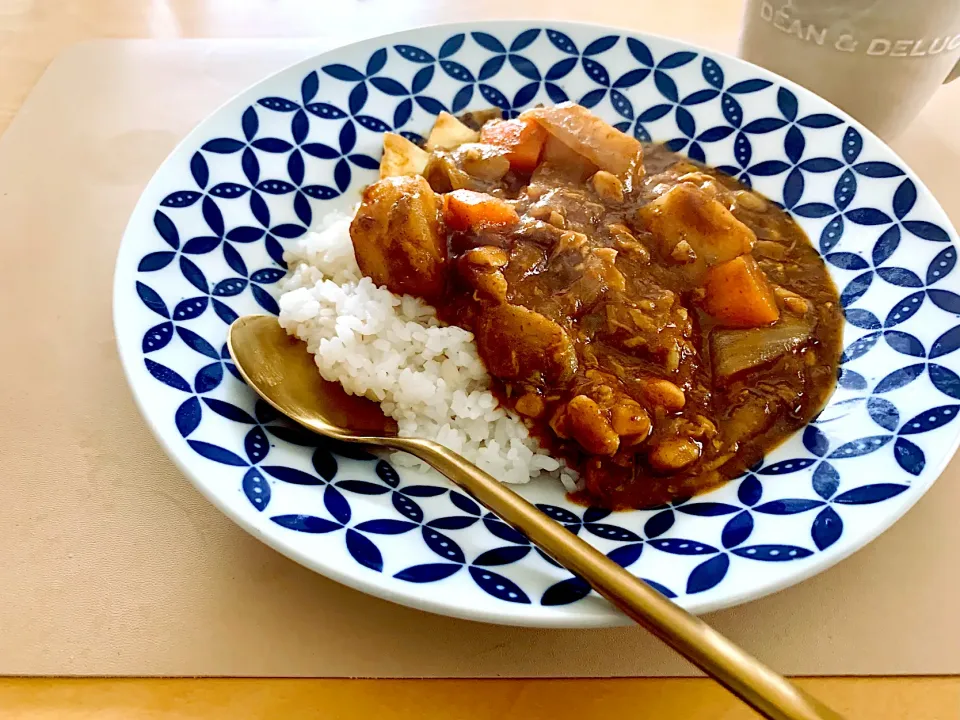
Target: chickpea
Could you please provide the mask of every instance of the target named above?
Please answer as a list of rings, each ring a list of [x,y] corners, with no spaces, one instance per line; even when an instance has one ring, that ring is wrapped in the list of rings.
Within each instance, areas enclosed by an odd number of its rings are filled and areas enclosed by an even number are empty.
[[[591,183],[598,196],[605,201],[618,203],[622,202],[624,197],[623,188],[623,184],[619,178],[608,171],[603,170],[599,170],[591,177]]]
[[[627,400],[615,406],[612,410],[612,425],[614,429],[622,438],[627,437],[631,438],[631,444],[636,444],[646,439],[651,429],[651,423],[649,415],[643,407],[632,401]]]
[[[689,438],[682,437],[665,439],[654,446],[648,455],[648,459],[653,468],[660,471],[677,471],[696,461],[700,457],[701,447],[697,442]]]
[[[809,309],[809,304],[805,299],[798,297],[788,297],[783,300],[785,308],[793,314],[804,315]]]
[[[661,407],[671,412],[678,411],[684,407],[685,403],[685,395],[682,389],[668,380],[662,379],[650,379],[645,382],[644,387],[644,394],[651,404]]]
[[[461,262],[476,267],[499,269],[505,267],[509,263],[509,258],[505,250],[501,248],[493,246],[481,246],[467,250],[461,257]]]
[[[532,183],[527,186],[526,193],[527,197],[532,201],[536,202],[549,190],[545,187]]]
[[[532,418],[537,418],[542,415],[545,409],[545,404],[542,398],[536,393],[527,393],[516,400],[515,408],[516,412],[524,416]]]
[[[573,436],[586,451],[595,455],[613,455],[619,447],[620,440],[604,413],[596,402],[585,395],[579,395],[567,402],[568,424]]]

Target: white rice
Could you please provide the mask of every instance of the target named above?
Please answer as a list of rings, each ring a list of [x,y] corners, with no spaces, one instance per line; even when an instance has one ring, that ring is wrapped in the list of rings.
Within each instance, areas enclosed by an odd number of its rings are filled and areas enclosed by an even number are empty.
[[[458,327],[440,325],[434,308],[409,295],[399,296],[363,277],[357,265],[349,235],[350,216],[338,213],[325,218],[319,232],[308,232],[285,256],[291,273],[281,281],[280,323],[288,332],[306,342],[324,379],[341,383],[346,391],[379,402],[385,414],[397,420],[401,436],[432,438],[459,453],[502,482],[524,483],[547,472],[558,477],[569,490],[576,489],[575,474],[540,448],[518,415],[499,407],[490,389],[490,379],[479,357],[471,333]],[[422,462],[405,453],[394,453],[391,459],[399,465],[426,469]]]

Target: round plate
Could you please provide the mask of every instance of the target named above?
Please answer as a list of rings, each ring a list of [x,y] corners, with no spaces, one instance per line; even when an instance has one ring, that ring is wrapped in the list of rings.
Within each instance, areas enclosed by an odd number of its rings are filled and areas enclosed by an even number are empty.
[[[739,60],[670,40],[617,29],[566,23],[489,22],[425,28],[364,41],[317,56],[266,79],[227,103],[192,132],[161,166],[143,193],[126,231],[117,262],[114,296],[116,334],[125,371],[141,410],[167,452],[204,495],[246,530],[302,564],[359,590],[430,611],[499,623],[561,627],[614,625],[625,621],[581,581],[546,558],[522,536],[442,481],[402,471],[361,452],[332,446],[283,422],[241,382],[224,346],[226,328],[238,315],[276,311],[277,282],[285,272],[282,253],[327,212],[352,208],[362,187],[376,178],[382,132],[424,133],[436,114],[499,106],[507,116],[533,104],[576,100],[640,139],[665,142],[674,150],[728,172],[788,208],[819,248],[840,290],[847,321],[838,390],[819,418],[742,477],[713,492],[649,510],[615,513],[571,504],[556,483],[533,483],[520,490],[547,513],[680,604],[696,612],[723,608],[775,591],[820,572],[882,533],[929,488],[957,446],[960,404],[960,294],[955,232],[928,190],[891,150],[851,118],[801,87]]]

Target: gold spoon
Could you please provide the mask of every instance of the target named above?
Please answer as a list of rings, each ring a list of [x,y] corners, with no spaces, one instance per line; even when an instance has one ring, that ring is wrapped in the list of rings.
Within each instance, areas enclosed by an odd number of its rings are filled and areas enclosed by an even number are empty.
[[[759,662],[699,619],[669,600],[540,511],[509,488],[462,457],[430,439],[398,437],[396,424],[372,401],[345,393],[339,384],[323,381],[304,343],[287,335],[273,316],[245,316],[232,323],[226,344],[242,376],[263,399],[289,418],[312,431],[339,441],[383,447],[408,452],[427,462],[575,574],[587,581],[599,594],[767,718],[771,720],[839,720],[839,715]]]

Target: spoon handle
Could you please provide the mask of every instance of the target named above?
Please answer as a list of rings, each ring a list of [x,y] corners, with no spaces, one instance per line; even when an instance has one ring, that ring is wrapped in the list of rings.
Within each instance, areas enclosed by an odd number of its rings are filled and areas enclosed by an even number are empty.
[[[550,519],[516,493],[459,455],[431,440],[407,438],[391,438],[386,444],[415,455],[432,466],[509,524],[522,531],[535,544],[567,568],[587,581],[595,590],[635,621],[716,680],[769,720],[840,720],[839,715],[761,663],[699,619],[666,598],[558,523]]]

